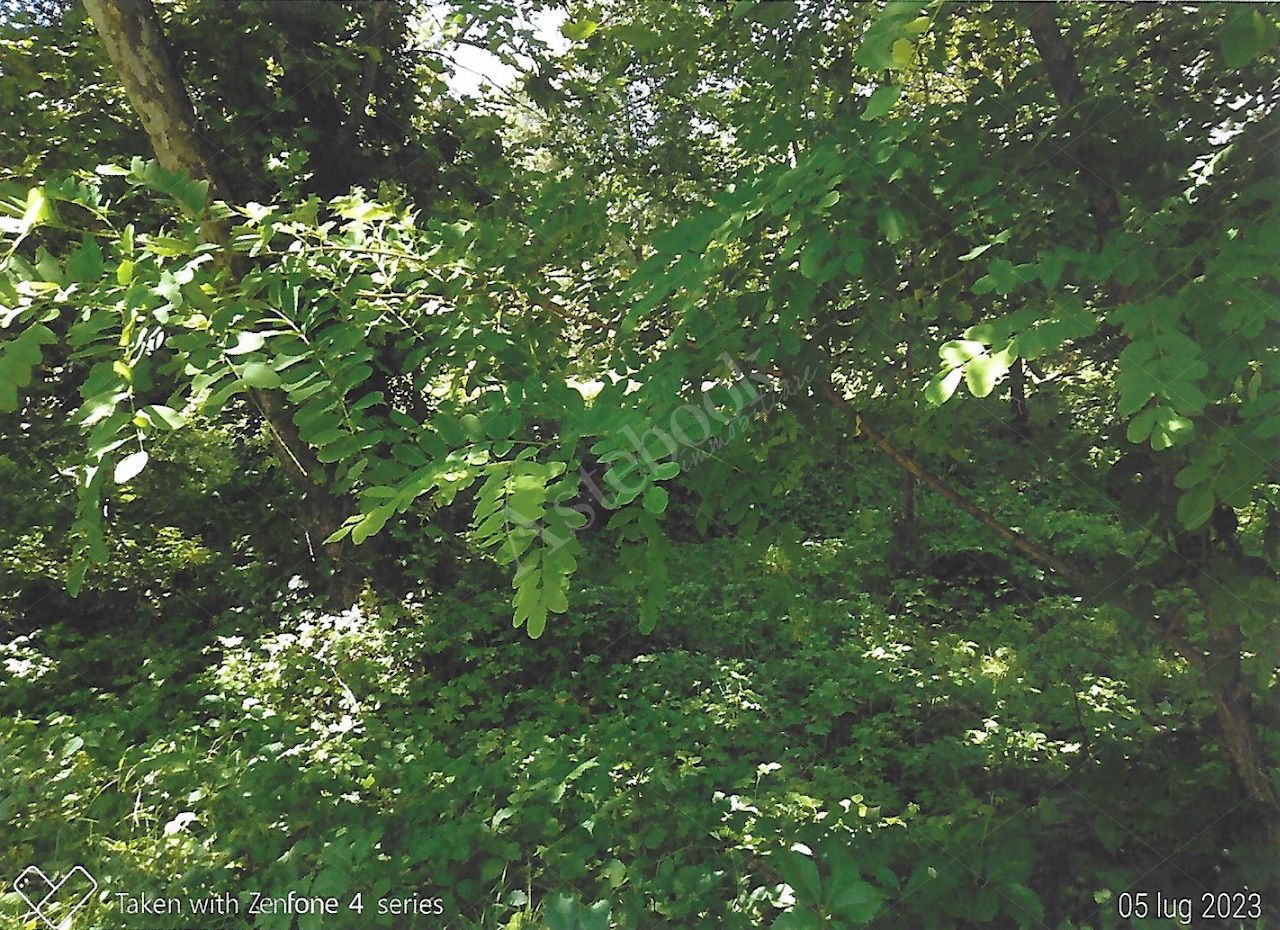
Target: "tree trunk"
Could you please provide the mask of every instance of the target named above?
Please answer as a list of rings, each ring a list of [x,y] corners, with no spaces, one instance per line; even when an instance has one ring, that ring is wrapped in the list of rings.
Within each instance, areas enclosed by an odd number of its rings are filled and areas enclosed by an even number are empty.
[[[1044,66],[1056,99],[1066,113],[1072,113],[1086,100],[1086,93],[1073,50],[1064,38],[1058,25],[1057,4],[1051,0],[1030,4],[1030,32]],[[1100,181],[1090,168],[1102,165],[1096,147],[1087,134],[1076,138],[1073,134],[1070,154],[1078,164],[1081,185],[1089,194],[1089,207],[1100,232],[1105,231],[1119,214],[1119,203],[1115,192],[1110,185]]]
[[[185,171],[192,177],[210,181],[212,195],[229,200],[229,188],[217,169],[212,149],[198,130],[195,114],[184,83],[174,67],[158,16],[150,0],[83,0],[119,79],[152,144],[157,160],[168,169]]]
[[[219,170],[215,149],[202,134],[183,80],[176,70],[160,20],[150,0],[83,0],[117,76],[150,141],[158,162],[164,167],[209,182],[211,199],[234,200],[234,191]],[[296,428],[281,405],[278,392],[250,389],[249,394],[267,426],[277,459],[304,495],[297,517],[310,552],[318,559],[324,556],[332,572],[326,587],[336,600],[348,603],[358,591],[357,581],[343,557],[347,543],[325,544],[324,540],[354,509],[354,505],[328,491],[326,471],[306,445],[298,439]],[[229,230],[223,223],[208,223],[203,230],[207,241],[226,243]]]
[[[1014,436],[1019,439],[1027,439],[1030,431],[1029,418],[1029,410],[1026,389],[1026,368],[1023,358],[1017,358],[1010,370],[1011,426]]]
[[[919,560],[919,532],[916,501],[916,477],[909,471],[903,470],[901,478],[901,503],[895,526],[895,550],[891,555],[891,563],[894,567],[912,570],[917,568]]]
[[[1213,616],[1210,600],[1202,593],[1200,598],[1206,622],[1209,627],[1212,648],[1204,671],[1212,694],[1220,741],[1230,757],[1251,809],[1251,822],[1255,823],[1273,864],[1269,887],[1263,897],[1275,911],[1273,917],[1280,917],[1280,803],[1262,746],[1252,691],[1243,676],[1241,658],[1244,637],[1241,628]]]

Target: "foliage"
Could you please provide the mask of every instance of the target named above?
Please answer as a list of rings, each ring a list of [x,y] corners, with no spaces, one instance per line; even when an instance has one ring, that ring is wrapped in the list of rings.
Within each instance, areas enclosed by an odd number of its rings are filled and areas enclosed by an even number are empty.
[[[4,162],[0,185],[0,558],[4,720],[3,865],[105,863],[102,898],[137,887],[196,895],[241,885],[370,898],[440,892],[459,925],[515,927],[1112,927],[1123,890],[1275,886],[1280,587],[1280,333],[1275,145],[1279,30],[1274,7],[892,3],[567,4],[563,20],[500,2],[227,5],[195,0],[156,10],[205,139],[222,155],[198,177],[167,169],[162,140],[140,134],[79,7],[34,3],[0,13]],[[469,44],[519,72],[512,85],[478,101],[451,93],[447,59]]]
[[[5,851],[4,870],[58,845],[105,876],[100,926],[114,926],[116,891],[199,896],[235,886],[247,874],[264,894],[313,889],[342,896],[441,896],[455,926],[520,927],[594,926],[592,914],[609,913],[610,926],[810,926],[816,913],[832,914],[827,926],[958,927],[1003,917],[1034,927],[1042,910],[1074,926],[1119,926],[1107,901],[1141,873],[1147,888],[1177,889],[1188,875],[1220,869],[1247,882],[1251,860],[1224,858],[1209,841],[1164,857],[1189,830],[1223,837],[1221,763],[1191,736],[1209,712],[1187,671],[1138,646],[1104,618],[1050,593],[975,611],[966,591],[922,575],[922,596],[893,613],[855,590],[857,565],[886,541],[856,533],[814,548],[782,575],[764,552],[730,539],[689,544],[672,571],[673,607],[653,639],[634,633],[635,610],[604,571],[577,598],[585,607],[534,643],[504,624],[500,593],[463,589],[408,607],[366,605],[340,615],[318,614],[295,592],[262,613],[233,610],[213,619],[176,613],[135,647],[149,658],[125,679],[91,687],[51,684],[117,632],[60,644],[39,632],[6,644],[6,754],[19,762],[5,774],[6,822],[23,843]],[[1205,802],[1190,812],[1169,799],[1166,770]],[[204,648],[193,665],[188,631],[200,627]],[[741,564],[740,577],[725,577],[703,565]],[[45,780],[58,784],[59,803],[48,805]],[[790,606],[783,615],[766,606],[782,595]],[[360,926],[392,925],[366,911]]]

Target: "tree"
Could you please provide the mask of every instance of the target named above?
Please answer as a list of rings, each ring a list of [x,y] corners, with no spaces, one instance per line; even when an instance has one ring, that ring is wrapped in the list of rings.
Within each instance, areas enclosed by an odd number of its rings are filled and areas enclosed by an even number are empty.
[[[666,235],[631,280],[649,295],[625,315],[623,327],[696,342],[704,357],[727,351],[781,377],[815,366],[830,378],[816,387],[855,429],[914,475],[1083,596],[1116,607],[1204,674],[1218,712],[1218,738],[1276,845],[1277,804],[1269,754],[1274,738],[1277,575],[1263,540],[1275,534],[1275,421],[1265,387],[1275,376],[1274,275],[1261,264],[1274,242],[1275,190],[1262,155],[1275,132],[1274,22],[1261,10],[1155,17],[1072,8],[1073,25],[1051,4],[977,10],[892,3],[863,30],[852,62],[863,74],[851,85],[818,79],[805,58],[767,61],[745,79],[721,65],[719,84],[703,70],[696,93],[677,85],[646,101],[652,112],[672,112],[692,92],[733,132],[751,132],[757,153],[810,143],[794,165],[764,171],[745,161],[734,190]],[[1050,411],[1016,467],[1048,483],[1062,479],[1044,465],[1076,443],[1099,450],[1096,462],[1071,474],[1095,487],[1132,532],[1133,549],[1111,565],[1081,566],[1020,533],[942,478],[938,466],[993,435],[988,415],[944,406],[963,382],[976,398],[992,397],[1007,382],[1016,417]],[[697,30],[645,39],[648,46],[677,42],[711,71],[721,47],[743,43],[738,19],[758,29],[779,12],[742,4]],[[943,366],[923,389],[936,411],[903,405],[902,368],[918,343],[947,339],[941,346]],[[859,30],[862,15],[815,4],[774,32],[803,43],[806,30]],[[636,22],[624,11],[609,11],[610,30],[587,54],[629,68],[615,39]],[[1087,416],[1087,405],[1110,405],[1127,421],[1122,435]],[[1072,43],[1087,32],[1094,44],[1089,80],[1082,74]],[[725,101],[754,97],[738,114],[706,105],[721,87]],[[805,99],[810,119],[773,110],[783,100]],[[1241,102],[1240,119],[1222,119],[1223,97]],[[1120,60],[1144,62],[1139,74],[1114,70]],[[1068,378],[1095,382],[1075,394]],[[809,415],[809,428],[831,427]],[[829,45],[826,59],[845,64]]]
[[[817,355],[849,358],[822,391],[894,460],[1085,596],[1113,603],[1200,670],[1214,696],[1221,740],[1275,845],[1277,804],[1267,753],[1276,700],[1274,689],[1276,569],[1258,546],[1274,507],[1276,429],[1264,386],[1275,377],[1274,275],[1258,263],[1274,242],[1274,186],[1257,157],[1276,120],[1274,74],[1268,67],[1276,29],[1259,11],[1235,12],[1208,27],[1218,36],[1213,74],[1191,78],[1208,29],[1179,16],[1135,29],[1141,57],[1193,80],[1188,112],[1161,112],[1167,101],[1121,91],[1096,64],[1100,93],[1087,90],[1054,6],[1033,4],[1013,15],[967,16],[948,6],[919,19],[917,6],[892,5],[865,34],[854,60],[894,76],[868,99],[860,121],[841,124],[807,160],[725,203],[715,215],[724,222],[693,245],[711,268],[727,232],[746,242],[741,216],[767,218],[748,227],[758,237],[780,212],[791,238],[767,241],[747,266],[777,269],[768,284],[785,324],[808,334],[777,347],[757,337],[744,346],[783,371]],[[1105,449],[1096,472],[1126,509],[1120,514],[1164,550],[1153,558],[1140,549],[1113,566],[1080,568],[1015,532],[906,453],[867,419],[897,395],[868,363],[934,332],[958,332],[972,313],[984,320],[941,347],[943,366],[924,391],[933,404],[943,404],[963,381],[975,397],[990,396],[1016,363],[1031,361],[1047,371],[1027,404],[1051,403],[1053,371],[1100,379],[1101,396],[1129,421],[1123,436],[1074,422],[1058,435],[1042,430],[1038,447],[1058,450],[1065,431]],[[1235,93],[1252,107],[1233,140],[1219,148],[1211,175],[1186,185],[1193,159],[1203,155],[1222,93]],[[968,75],[962,62],[991,38],[1017,48],[1025,20],[1040,61],[1023,53],[1012,73]],[[670,287],[678,262],[671,249],[656,266],[654,293]],[[845,191],[877,187],[900,192],[884,201],[846,203]],[[846,322],[829,311],[850,301],[874,308],[870,320]],[[884,323],[886,305],[900,307],[915,335],[900,336]],[[882,113],[919,121],[913,136],[879,121]],[[1092,27],[1117,44],[1131,17]],[[1138,164],[1119,149],[1136,138],[1152,157]],[[909,263],[929,267],[925,293],[914,288]],[[917,145],[923,136],[931,153],[954,152],[953,161],[919,158]],[[709,307],[695,292],[686,298],[690,322]],[[1024,114],[1045,113],[1049,125],[1028,133]],[[1024,191],[997,184],[1000,175],[1026,181]],[[844,298],[819,301],[810,282]],[[1063,112],[1042,109],[1047,89]],[[1242,524],[1256,531],[1242,542]]]
[[[646,629],[660,618],[669,545],[663,521],[676,487],[697,498],[698,519],[769,535],[752,504],[798,484],[778,460],[866,441],[1067,589],[1202,672],[1221,744],[1273,848],[1280,838],[1274,776],[1278,497],[1274,438],[1280,434],[1276,316],[1276,187],[1264,155],[1275,142],[1275,24],[1272,10],[893,4],[882,9],[818,3],[685,10],[619,4],[575,9],[565,27],[573,52],[538,62],[527,81],[520,196],[460,214],[421,213],[396,191],[210,209],[197,157],[107,169],[102,180],[37,187],[26,202],[4,285],[22,330],[6,348],[14,400],[51,343],[90,345],[80,419],[88,435],[79,531],[91,562],[108,475],[127,486],[152,432],[180,425],[188,409],[216,415],[235,393],[277,391],[273,420],[331,469],[324,486],[356,502],[331,538],[362,544],[405,515],[465,506],[472,514],[467,538],[512,570],[514,619],[536,637],[567,602],[578,553],[583,464],[603,466],[597,503],[640,591]],[[1023,506],[1031,495],[1047,510],[1061,481],[1077,482],[1114,515],[1115,559],[1082,563],[1070,534]],[[195,125],[157,51],[133,78],[158,127]],[[122,206],[107,199],[150,194],[170,215],[143,233],[114,225]],[[112,54],[127,81],[131,54],[154,45],[139,13]],[[1022,490],[983,501],[964,483],[989,468]],[[672,177],[641,171],[667,152],[682,153]],[[79,205],[60,219],[51,203]]]

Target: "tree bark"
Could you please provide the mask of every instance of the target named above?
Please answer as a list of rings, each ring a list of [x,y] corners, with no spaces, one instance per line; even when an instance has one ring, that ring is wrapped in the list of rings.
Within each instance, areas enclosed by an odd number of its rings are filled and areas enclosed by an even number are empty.
[[[166,169],[185,172],[191,177],[209,182],[211,199],[234,200],[234,190],[218,168],[216,150],[199,131],[199,124],[186,86],[176,69],[152,0],[83,0],[117,76],[152,145],[157,161]],[[324,540],[354,510],[354,506],[328,490],[326,470],[298,435],[276,392],[250,388],[249,395],[268,428],[277,459],[304,496],[297,517],[310,553],[317,558],[324,555],[333,573],[327,589],[337,600],[349,602],[359,590],[343,557],[347,543],[325,544]],[[230,230],[223,223],[207,223],[203,230],[206,240],[225,244]]]
[[[1029,411],[1026,387],[1026,368],[1024,359],[1019,357],[1014,363],[1010,370],[1011,428],[1015,437],[1021,440],[1028,439],[1030,431]]]
[[[210,181],[212,196],[230,200],[230,188],[217,169],[213,149],[199,132],[195,114],[184,84],[176,70],[156,11],[149,0],[83,0],[103,43],[106,51],[132,107],[138,115],[161,165],[168,169],[186,171],[191,177]]]
[[[1064,111],[1072,113],[1086,101],[1086,92],[1073,51],[1059,29],[1057,4],[1051,0],[1040,0],[1030,4],[1030,32],[1043,63],[1056,99]],[[1114,189],[1094,172],[1101,167],[1097,146],[1085,135],[1075,140],[1071,154],[1078,164],[1082,186],[1090,193],[1090,210],[1100,231],[1104,231],[1119,214],[1119,203]]]
[[[914,565],[919,556],[919,531],[916,501],[916,478],[911,472],[904,470],[901,479],[901,491],[902,497],[897,530],[898,556],[905,564]]]

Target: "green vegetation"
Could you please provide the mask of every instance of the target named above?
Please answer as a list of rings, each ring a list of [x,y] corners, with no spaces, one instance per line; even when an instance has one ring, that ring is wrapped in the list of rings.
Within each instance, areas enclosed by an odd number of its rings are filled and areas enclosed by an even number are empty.
[[[459,928],[1053,928],[1280,926],[1280,212],[1279,7],[925,3],[546,4],[15,0],[0,14],[0,779],[0,926],[85,930]],[[467,68],[488,70],[498,86],[465,91]],[[98,884],[54,886],[81,864]],[[50,877],[9,890],[32,864]]]

